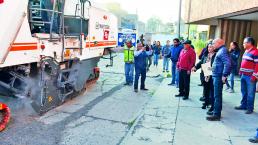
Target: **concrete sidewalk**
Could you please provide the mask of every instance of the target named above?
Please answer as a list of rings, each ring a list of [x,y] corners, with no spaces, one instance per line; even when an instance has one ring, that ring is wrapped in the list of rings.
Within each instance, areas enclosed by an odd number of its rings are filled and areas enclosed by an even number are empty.
[[[176,88],[167,85],[170,81],[170,79],[165,79],[160,86],[152,98],[146,106],[121,144],[125,145],[199,145],[249,145],[248,138],[255,135],[255,131],[258,126],[258,108],[257,101],[255,106],[256,108],[254,113],[250,115],[246,115],[243,111],[238,111],[234,110],[234,106],[239,105],[241,97],[240,90],[240,84],[239,79],[234,82],[236,82],[235,87],[236,93],[231,94],[224,91],[223,96],[224,102],[223,106],[222,119],[220,122],[210,122],[206,120],[206,114],[207,110],[201,110],[202,102],[198,101],[202,93],[202,87],[196,86],[199,82],[199,73],[192,74],[191,83],[190,100],[185,101],[180,98],[176,98],[173,96],[179,92]]]

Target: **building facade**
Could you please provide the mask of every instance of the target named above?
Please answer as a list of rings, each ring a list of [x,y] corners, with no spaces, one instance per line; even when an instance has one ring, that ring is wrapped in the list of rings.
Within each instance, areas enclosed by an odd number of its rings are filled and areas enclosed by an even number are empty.
[[[183,9],[183,17],[184,21],[188,24],[194,24],[209,25],[209,38],[212,39],[219,37],[225,40],[227,45],[228,46],[231,41],[237,41],[242,46],[243,39],[247,36],[254,37],[258,42],[258,0],[181,0],[183,1],[182,5]]]

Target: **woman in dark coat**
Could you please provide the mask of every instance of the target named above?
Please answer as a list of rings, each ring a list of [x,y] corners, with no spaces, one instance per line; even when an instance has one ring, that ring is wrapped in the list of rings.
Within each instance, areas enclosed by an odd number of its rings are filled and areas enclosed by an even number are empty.
[[[238,65],[238,61],[240,56],[240,50],[239,46],[237,42],[231,42],[230,45],[229,53],[230,53],[231,60],[232,64],[231,73],[229,79],[230,77],[230,85],[228,81],[226,81],[227,88],[226,89],[226,90],[230,89],[229,93],[230,91],[230,93],[234,93],[234,78],[235,74],[237,74]]]
[[[202,108],[202,109],[206,109],[207,106],[211,105],[211,107],[208,112],[208,113],[213,111],[214,101],[214,89],[213,85],[212,76],[205,76],[205,80],[203,86],[204,98],[204,102]],[[202,58],[196,65],[193,69],[194,72],[201,68],[202,64],[209,63],[210,63],[210,67],[212,68],[212,66],[214,59],[216,55],[214,48],[211,43],[209,44],[208,45],[208,49]]]

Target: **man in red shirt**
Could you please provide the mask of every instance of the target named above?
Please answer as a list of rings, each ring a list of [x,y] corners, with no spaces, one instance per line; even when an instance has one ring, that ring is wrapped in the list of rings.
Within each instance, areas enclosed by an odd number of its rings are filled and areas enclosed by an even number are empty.
[[[242,96],[241,105],[234,108],[237,110],[246,110],[245,114],[249,114],[253,113],[254,108],[254,104],[255,98],[256,87],[258,68],[258,51],[256,47],[255,46],[255,41],[252,37],[248,37],[244,39],[244,41],[243,45],[245,49],[245,53],[243,55],[240,69],[241,81],[241,88]]]
[[[191,42],[190,40],[186,40],[183,44],[184,44],[184,49],[181,51],[177,65],[177,67],[179,71],[179,94],[174,97],[183,97],[183,100],[185,100],[189,99],[190,83],[190,82],[191,69],[194,67],[196,59],[196,54],[194,50],[191,46]]]
[[[0,0],[0,4],[2,4],[4,1],[5,0]]]

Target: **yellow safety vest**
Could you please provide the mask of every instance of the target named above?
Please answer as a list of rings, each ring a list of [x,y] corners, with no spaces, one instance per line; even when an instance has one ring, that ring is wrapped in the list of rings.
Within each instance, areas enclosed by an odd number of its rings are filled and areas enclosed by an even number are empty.
[[[129,63],[133,63],[134,61],[134,47],[133,46],[130,48],[129,49],[126,45],[124,48],[124,62]]]

